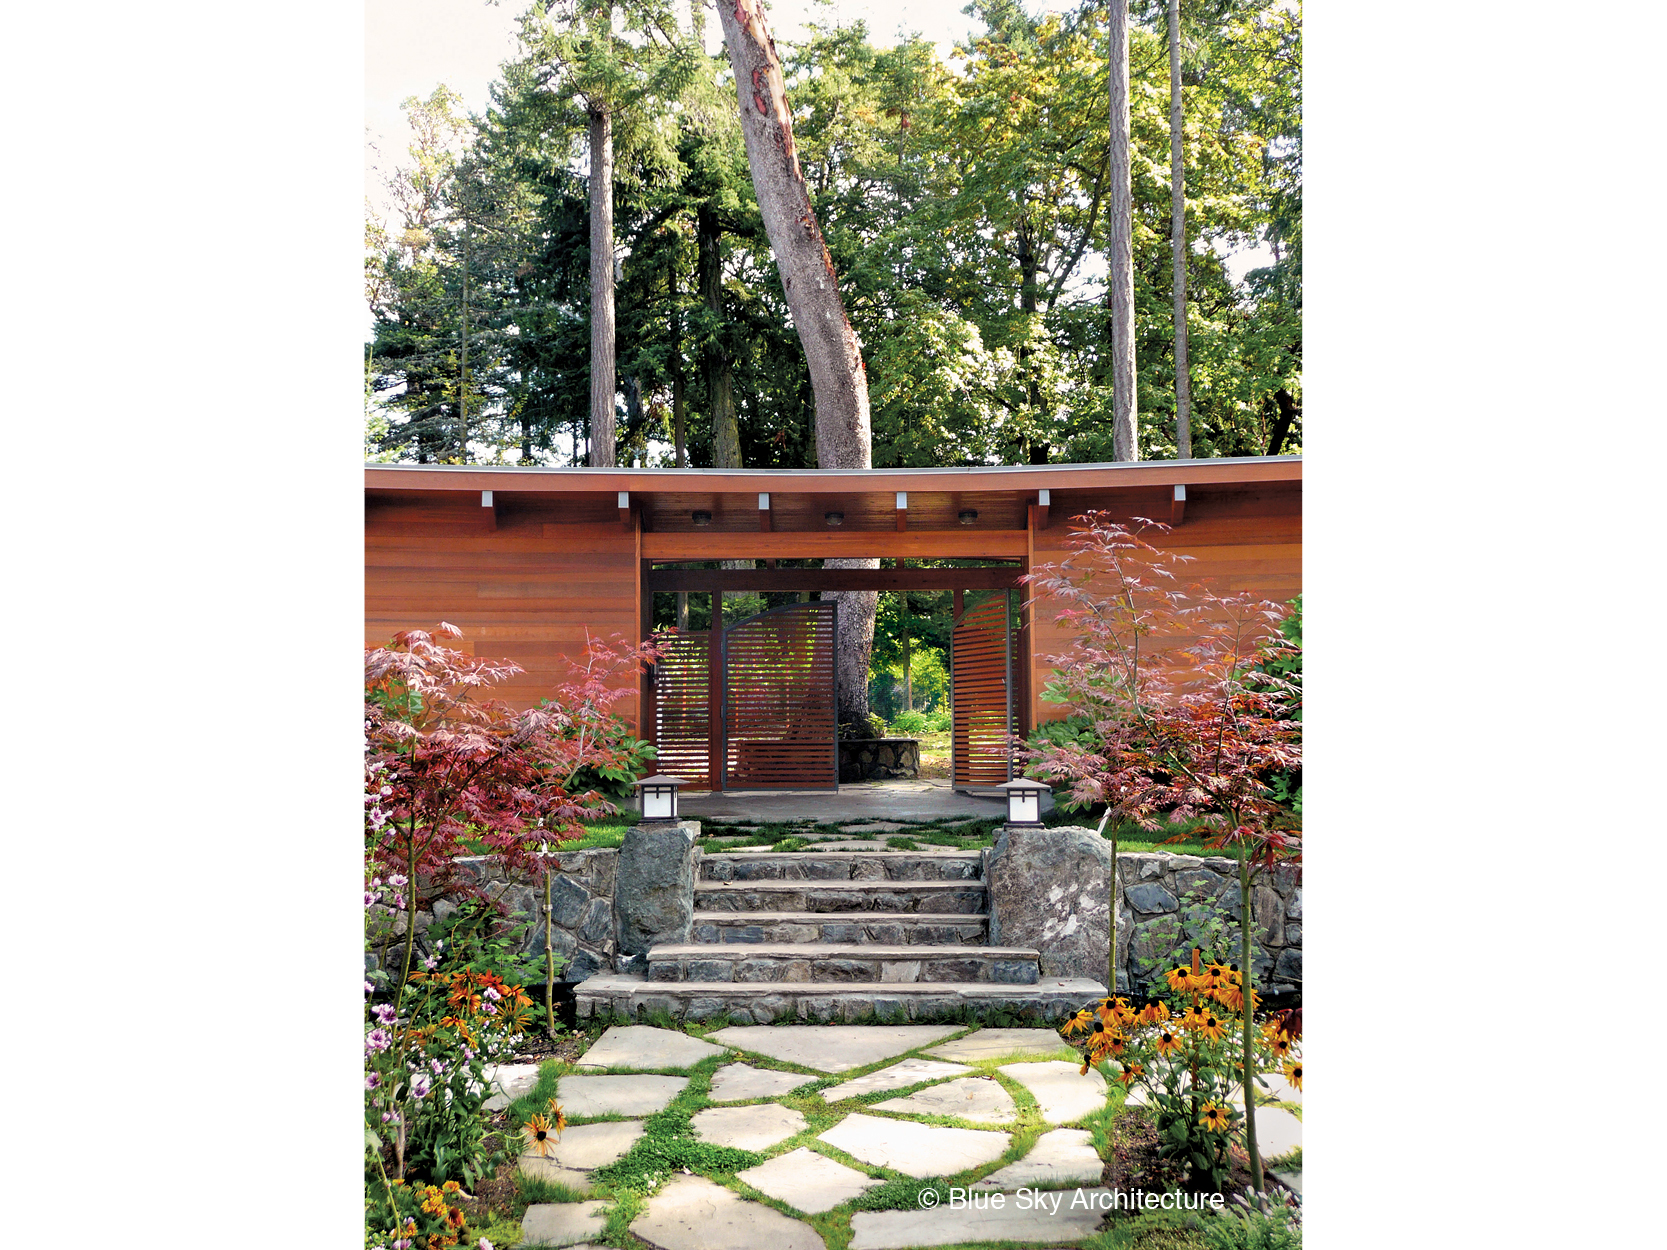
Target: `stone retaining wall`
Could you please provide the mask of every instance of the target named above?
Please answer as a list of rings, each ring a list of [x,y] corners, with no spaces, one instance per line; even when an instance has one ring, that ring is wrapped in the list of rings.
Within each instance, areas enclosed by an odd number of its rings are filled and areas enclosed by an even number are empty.
[[[1142,958],[1163,960],[1185,948],[1185,938],[1164,933],[1180,918],[1189,894],[1206,901],[1226,918],[1233,951],[1238,951],[1239,898],[1235,862],[1225,858],[1126,852],[1118,855],[1119,989],[1125,991],[1142,979]],[[600,849],[560,854],[560,872],[552,882],[553,949],[571,961],[559,975],[563,981],[579,981],[597,973],[646,968],[641,953],[621,951],[614,898],[620,850]],[[1302,890],[1295,870],[1284,868],[1264,877],[1252,897],[1252,941],[1256,980],[1265,992],[1300,989],[1302,978]],[[523,949],[537,958],[544,950],[543,879],[507,882],[506,901],[515,917],[532,921]],[[481,857],[458,861],[485,888],[504,883],[501,869]],[[987,855],[992,914],[1005,909],[996,902],[1014,893],[1000,882],[1003,858]],[[1012,945],[1014,936],[1029,933],[1004,918],[1001,933],[989,932],[990,945]],[[676,885],[692,893],[699,886],[681,864]],[[1104,977],[1107,942],[1098,937],[1097,980]],[[442,898],[434,908],[443,919],[456,905]],[[430,924],[434,916],[426,910],[418,915],[419,933]],[[395,935],[404,936],[404,915],[395,918]],[[379,966],[376,954],[367,952],[367,969]],[[761,856],[759,873],[769,872]],[[1044,952],[1044,974],[1050,973]]]
[[[558,974],[559,981],[576,981],[615,968],[617,947],[612,904],[619,852],[611,848],[561,853],[558,873],[551,882],[551,911],[554,951],[570,961]],[[543,878],[505,880],[502,867],[483,857],[468,857],[456,861],[489,895],[497,895],[499,887],[506,887],[503,897],[514,919],[532,921],[522,951],[541,959],[545,948]],[[418,912],[418,940],[437,915],[441,920],[456,911],[456,902],[443,898],[435,902],[433,911]],[[403,939],[406,918],[402,915],[395,918],[395,935]],[[380,966],[374,952],[366,952],[367,971]]]
[[[1164,929],[1175,924],[1190,896],[1205,901],[1227,918],[1234,963],[1240,948],[1239,920],[1241,913],[1236,861],[1219,857],[1201,857],[1152,852],[1118,854],[1119,987],[1141,980],[1141,959],[1162,959],[1176,953],[1183,940],[1166,940]],[[1252,892],[1252,957],[1257,985],[1265,992],[1299,990],[1302,982],[1302,891],[1296,869],[1283,867],[1262,875]]]
[[[919,777],[919,740],[902,738],[840,740],[839,745],[840,783]]]

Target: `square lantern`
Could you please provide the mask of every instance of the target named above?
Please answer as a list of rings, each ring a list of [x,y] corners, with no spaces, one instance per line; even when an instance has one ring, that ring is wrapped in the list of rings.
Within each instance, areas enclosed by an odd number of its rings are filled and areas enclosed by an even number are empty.
[[[1041,827],[1040,799],[1042,794],[1051,792],[1051,786],[1021,776],[1002,784],[996,788],[1004,792],[1008,803],[1007,824],[1028,827]]]
[[[644,822],[673,822],[678,820],[678,787],[686,783],[684,779],[663,775],[656,775],[638,780],[640,820]]]

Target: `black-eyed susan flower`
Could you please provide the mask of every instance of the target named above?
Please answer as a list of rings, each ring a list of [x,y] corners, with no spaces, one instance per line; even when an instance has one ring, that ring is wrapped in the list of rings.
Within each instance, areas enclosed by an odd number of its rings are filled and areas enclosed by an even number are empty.
[[[1176,1020],[1180,1028],[1189,1029],[1200,1027],[1207,1013],[1196,1004],[1191,1004],[1183,1014]]]
[[[1215,989],[1232,983],[1230,970],[1226,965],[1214,962],[1210,962],[1205,969],[1205,978],[1208,984],[1206,988]]]
[[[1302,1065],[1300,1061],[1293,1061],[1285,1064],[1282,1070],[1288,1082],[1298,1091],[1302,1091]]]
[[[1180,967],[1165,973],[1165,979],[1172,991],[1183,992],[1190,990],[1192,981],[1190,968]]]
[[[1217,1016],[1212,1012],[1205,1011],[1201,1013],[1202,1018],[1198,1028],[1200,1033],[1211,1041],[1220,1041],[1225,1035],[1225,1030]]]
[[[1124,1065],[1122,1070],[1117,1079],[1127,1086],[1144,1074],[1144,1066],[1138,1063],[1131,1062]]]
[[[1166,1029],[1159,1033],[1155,1043],[1155,1047],[1159,1055],[1167,1055],[1180,1049],[1181,1043],[1176,1034]]]
[[[541,1157],[547,1157],[559,1138],[561,1130],[565,1127],[565,1119],[558,1109],[554,1120],[543,1113],[533,1113],[523,1126],[522,1132],[528,1151]]]
[[[1084,1008],[1067,1020],[1060,1030],[1062,1035],[1068,1037],[1088,1029],[1093,1016],[1088,1008]]]
[[[1170,1018],[1170,1013],[1167,1005],[1160,1001],[1153,1003],[1149,1003],[1139,1014],[1138,1020],[1141,1025],[1150,1025],[1166,1023]]]
[[[1290,1055],[1292,1050],[1292,1043],[1289,1038],[1276,1034],[1269,1042],[1270,1047],[1276,1056],[1283,1059]]]
[[[1231,1112],[1229,1108],[1211,1100],[1206,1102],[1201,1109],[1199,1123],[1212,1131],[1223,1132],[1231,1125]]]

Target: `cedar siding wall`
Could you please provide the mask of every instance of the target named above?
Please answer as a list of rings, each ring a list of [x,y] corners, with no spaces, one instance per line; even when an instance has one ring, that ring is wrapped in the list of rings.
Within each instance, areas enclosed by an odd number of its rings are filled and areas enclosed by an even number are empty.
[[[619,521],[613,495],[498,503],[495,529],[477,494],[366,498],[366,645],[381,645],[402,628],[430,628],[443,619],[463,630],[463,639],[450,645],[478,656],[512,660],[527,671],[493,687],[491,692],[519,709],[534,706],[566,672],[563,657],[583,658],[587,626],[593,636],[623,635],[633,642],[640,633],[638,535]],[[615,706],[635,726],[639,704],[635,695]]]
[[[1301,592],[1301,483],[1279,483],[1246,487],[1190,486],[1182,523],[1167,535],[1147,536],[1154,544],[1195,558],[1182,575],[1184,581],[1202,583],[1220,593],[1250,591],[1281,605]],[[1063,560],[1068,553],[1064,543],[1075,517],[1090,509],[1104,509],[1120,520],[1141,516],[1167,523],[1170,515],[1170,488],[1100,494],[1072,491],[1054,491],[1047,528],[1033,533],[1032,566]],[[1043,700],[1042,691],[1050,672],[1043,657],[1067,651],[1074,637],[1055,622],[1058,604],[1040,597],[1033,603],[1032,652],[1035,678],[1031,694],[1035,723],[1064,718],[1068,710]]]

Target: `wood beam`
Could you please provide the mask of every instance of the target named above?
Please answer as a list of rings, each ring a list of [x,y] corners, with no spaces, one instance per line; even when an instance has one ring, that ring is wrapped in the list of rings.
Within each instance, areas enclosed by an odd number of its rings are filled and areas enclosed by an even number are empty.
[[[907,532],[907,516],[908,504],[906,491],[897,491],[895,495],[895,526],[897,533]]]
[[[897,569],[755,569],[747,570],[651,569],[646,575],[646,588],[652,592],[685,592],[706,590],[716,586],[727,592],[800,591],[908,591],[1001,589],[1015,586],[1023,571],[1022,566],[981,568]]]
[[[1178,527],[1183,522],[1187,496],[1186,486],[1178,484],[1173,487],[1173,494],[1169,525]]]
[[[643,557],[659,562],[781,558],[798,559],[853,557],[948,559],[1023,559],[1028,551],[1027,530],[958,530],[893,532],[881,531],[758,533],[720,531],[644,533]]]

